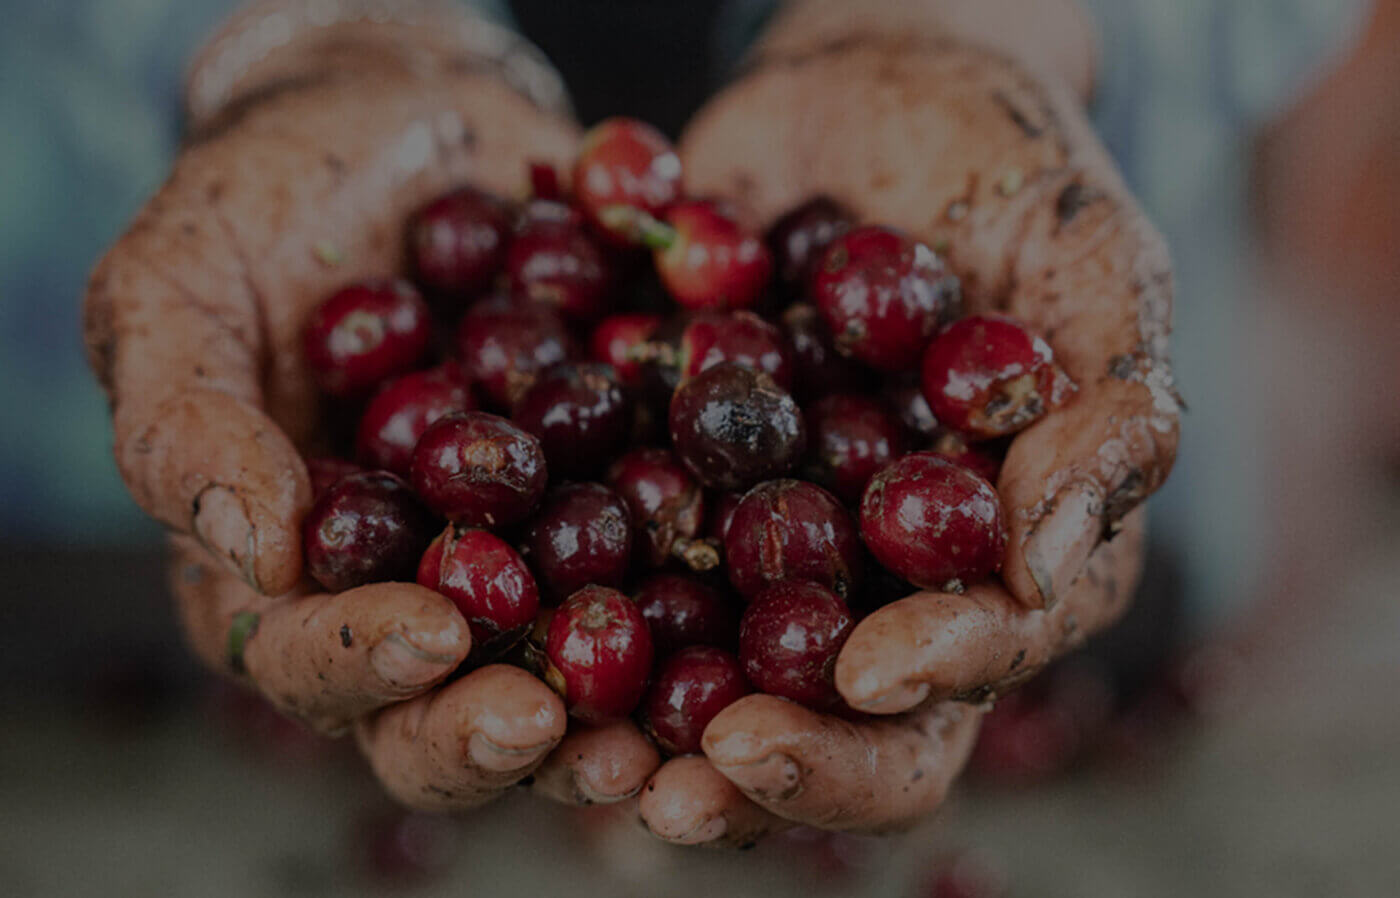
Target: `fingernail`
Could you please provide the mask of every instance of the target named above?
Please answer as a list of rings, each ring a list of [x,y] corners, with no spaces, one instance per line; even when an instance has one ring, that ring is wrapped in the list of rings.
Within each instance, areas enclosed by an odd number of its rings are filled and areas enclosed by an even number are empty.
[[[857,710],[874,714],[897,714],[921,704],[930,694],[931,688],[928,683],[901,682],[882,690],[873,674],[865,674],[848,692],[842,689],[842,695],[851,706]]]
[[[503,773],[517,770],[526,767],[552,749],[555,743],[549,742],[522,748],[512,748],[500,745],[481,733],[476,731],[468,740],[467,753],[471,761],[484,770]]]
[[[785,800],[793,798],[803,790],[800,767],[791,757],[778,753],[773,753],[760,760],[743,764],[725,764],[714,762],[717,769],[744,791],[764,800]]]
[[[423,650],[411,644],[401,633],[393,632],[380,641],[370,652],[370,665],[381,681],[395,691],[425,688],[451,671],[458,659],[451,655]]]
[[[725,835],[728,829],[728,821],[722,814],[706,820],[687,832],[668,840],[680,845],[695,845],[711,843],[720,839]]]
[[[255,568],[255,533],[242,500],[228,488],[214,485],[204,489],[197,498],[193,527],[196,536],[207,549],[241,576],[256,590],[262,592]]]
[[[1025,562],[1047,608],[1051,607],[1079,576],[1102,533],[1103,524],[1101,515],[1103,503],[1098,490],[1084,484],[1076,484],[1062,490],[1056,495],[1052,511],[1038,523],[1024,547]]]

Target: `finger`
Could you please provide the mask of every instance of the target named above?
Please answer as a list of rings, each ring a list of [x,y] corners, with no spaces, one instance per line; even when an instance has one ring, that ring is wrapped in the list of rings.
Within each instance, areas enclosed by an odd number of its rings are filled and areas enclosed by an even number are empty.
[[[470,25],[457,29],[447,47],[416,32],[416,42],[373,22],[357,22],[352,31],[325,32],[321,44],[261,45],[281,28],[265,28],[238,45],[275,67],[318,45],[334,70],[288,83],[262,82],[258,94],[209,124],[183,150],[168,181],[97,267],[86,297],[85,334],[90,361],[113,401],[116,459],[133,496],[146,511],[178,531],[196,534],[256,589],[274,596],[294,587],[302,568],[298,528],[312,494],[295,446],[309,444],[318,427],[318,396],[299,351],[300,332],[311,306],[347,282],[400,269],[400,229],[412,209],[457,183],[472,182],[496,192],[513,193],[525,182],[523,158],[554,162],[570,157],[576,126],[513,88],[500,67],[470,65]],[[388,43],[399,47],[402,64],[391,72],[371,63]],[[250,60],[230,57],[234,71]]]
[[[564,736],[567,716],[561,699],[542,682],[519,668],[491,664],[429,694],[390,707],[361,720],[355,727],[359,744],[377,776],[392,795],[409,806],[426,810],[461,810],[483,805],[534,771]]]
[[[1122,530],[1114,540],[1099,546],[1081,578],[1051,610],[1030,610],[994,581],[975,585],[962,594],[922,592],[879,609],[859,623],[844,646],[835,666],[835,682],[844,699],[856,710],[874,714],[899,714],[930,700],[990,698],[1033,676],[1050,662],[1082,644],[1090,636],[1110,626],[1127,610],[1136,588],[1144,538],[1143,512],[1139,510],[1124,520]]]
[[[632,722],[623,720],[596,727],[583,727],[577,723],[535,774],[531,788],[535,792],[567,805],[611,804],[637,794],[661,762],[659,752]]]
[[[1036,82],[1014,63],[973,46],[912,34],[899,40],[859,35],[799,53],[761,57],[748,75],[709,103],[690,125],[680,147],[688,181],[695,190],[738,197],[765,223],[817,193],[827,193],[853,208],[862,219],[904,229],[944,254],[960,277],[970,307],[1008,311],[1043,335],[1080,391],[1065,408],[1052,412],[1013,441],[998,485],[1007,508],[1010,534],[1004,577],[1012,595],[1033,608],[1055,603],[1074,583],[1101,535],[1165,480],[1176,451],[1179,410],[1167,357],[1172,288],[1165,245],[1133,202],[1074,100],[1060,84]]]
[[[781,698],[753,694],[726,708],[708,726],[703,739],[704,752],[716,769],[759,806],[789,821],[834,830],[877,831],[903,827],[936,810],[964,765],[974,743],[982,711],[965,703],[934,703],[900,717],[852,721],[818,713]]]
[[[703,756],[693,755],[671,759],[656,771],[640,795],[639,809],[643,822],[654,835],[668,842],[683,845],[719,845],[741,848],[749,847],[768,834],[789,828],[792,824],[764,809],[750,800]]]
[[[468,626],[449,600],[414,583],[374,583],[338,594],[290,594],[273,600],[262,597],[231,576],[204,562],[198,549],[186,539],[181,560],[176,564],[175,585],[182,617],[198,654],[217,669],[246,676],[273,705],[327,733],[344,731],[354,719],[370,711],[425,692],[448,676],[467,656],[471,644]]]

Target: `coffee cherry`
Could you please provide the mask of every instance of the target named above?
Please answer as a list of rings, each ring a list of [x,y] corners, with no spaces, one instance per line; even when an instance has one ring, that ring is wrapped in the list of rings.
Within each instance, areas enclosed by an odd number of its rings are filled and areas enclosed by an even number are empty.
[[[805,448],[805,430],[802,416],[793,398],[766,375],[733,363],[723,363],[707,370],[683,384],[671,398],[669,422],[672,444],[684,464],[708,487],[723,490],[739,490],[792,469]]]
[[[997,572],[1002,565],[1007,536],[1000,498],[991,484],[967,468],[931,452],[910,454],[886,467],[870,481],[861,504],[860,529],[867,546],[882,564],[914,585],[929,589],[955,590]]]
[[[745,495],[736,509],[724,543],[730,581],[741,595],[751,598],[773,584],[793,580],[812,581],[827,587],[844,599],[859,585],[863,560],[861,546],[854,524],[836,497],[814,484],[793,480],[774,480],[756,486]]]
[[[458,528],[450,525],[434,541],[423,555],[418,567],[417,582],[451,599],[469,624],[473,642],[470,661],[481,664],[498,657],[520,640],[533,624],[541,603],[535,579],[519,555],[504,541],[483,530]]]
[[[670,452],[664,449],[640,448],[628,452],[610,467],[605,480],[629,507],[634,535],[634,543],[639,558],[650,567],[660,567],[678,557],[695,570],[708,570],[720,564],[716,548],[696,539],[703,522],[705,505],[703,490]]]
[[[512,294],[520,301],[537,302],[572,320],[592,320],[605,311],[605,300],[613,278],[611,262],[586,229],[582,216],[576,211],[561,203],[536,200],[528,206],[506,255],[505,268]]]
[[[803,470],[808,477],[826,487],[847,503],[857,503],[871,477],[891,461],[903,455],[906,450],[903,427],[877,399],[850,394],[830,395],[806,408],[804,415],[809,433],[808,455]]]
[[[730,528],[735,510],[743,497],[742,493],[733,492],[719,493],[710,504],[712,508],[707,516],[707,524],[706,533],[709,538],[716,540],[722,544]]]
[[[566,363],[544,370],[515,406],[512,418],[516,424],[539,440],[551,472],[555,477],[578,477],[596,474],[615,456],[627,440],[632,422],[632,409],[611,369],[607,365]]]
[[[666,210],[664,217],[666,229],[654,231],[648,240],[655,248],[654,254],[657,271],[667,290],[679,305],[692,310],[739,309],[752,307],[769,283],[773,264],[767,248],[757,236],[744,231],[736,221],[712,201],[695,200],[678,203]]]
[[[416,565],[436,526],[432,517],[404,481],[389,472],[365,472],[345,476],[328,489],[314,505],[302,523],[306,569],[322,586],[335,593],[369,583],[411,579]]]
[[[1060,395],[1067,382],[1058,378],[1050,345],[1014,321],[1003,316],[984,315],[965,318],[952,324],[929,345],[924,355],[922,389],[932,411],[944,425],[977,440],[1010,435],[1026,427],[1044,415],[1051,406],[1066,397]]]
[[[889,387],[884,393],[891,408],[905,429],[908,446],[926,447],[938,437],[942,431],[939,424],[922,392],[922,388],[916,383],[899,383]]]
[[[663,752],[672,756],[697,753],[701,750],[701,738],[706,726],[719,712],[751,692],[738,659],[727,651],[709,646],[693,646],[682,650],[663,662],[644,702],[645,726]]]
[[[642,377],[642,362],[639,350],[650,338],[662,322],[661,316],[646,314],[620,314],[607,317],[596,326],[590,339],[590,356],[594,361],[612,365],[621,383],[630,388],[640,385]]]
[[[385,384],[371,400],[361,417],[356,436],[356,455],[367,466],[391,471],[402,476],[408,475],[414,447],[426,429],[445,414],[474,409],[474,404],[469,387],[459,367],[454,362],[431,370],[404,375]]]
[[[511,227],[509,207],[500,199],[470,187],[464,187],[446,195],[423,207],[411,217],[408,227],[408,258],[414,279],[427,290],[435,294],[464,298],[487,288],[503,263]]]
[[[806,303],[795,303],[782,312],[781,322],[790,350],[794,373],[794,394],[802,399],[817,398],[837,392],[865,392],[874,379],[871,371],[853,360],[841,355],[835,349],[830,334],[815,307]]]
[[[680,383],[718,365],[730,362],[767,374],[783,389],[791,389],[793,376],[789,353],[781,332],[773,325],[751,312],[740,311],[728,314],[699,314],[687,324],[681,335],[677,363]]]
[[[996,484],[1004,458],[1004,448],[993,442],[969,444],[958,434],[951,432],[944,432],[934,443],[933,450],[942,456],[969,468],[992,484]]]
[[[788,581],[770,587],[758,595],[745,612],[741,622],[739,656],[745,675],[759,691],[783,697],[817,710],[832,710],[842,703],[834,684],[834,667],[839,653],[854,626],[854,622],[844,602],[834,593],[819,584]]]
[[[720,591],[693,577],[676,574],[658,574],[643,582],[634,598],[650,628],[657,657],[664,657],[687,646],[707,645],[730,649],[737,646],[738,616],[734,603]]]
[[[306,463],[314,498],[318,499],[332,486],[342,478],[351,474],[364,472],[364,468],[348,460],[327,456],[309,458]]]
[[[303,332],[303,350],[308,365],[320,389],[334,396],[352,398],[365,395],[386,379],[408,372],[418,366],[431,348],[431,314],[426,304],[413,287],[402,280],[387,281],[369,281],[344,288],[327,299],[314,310]]]
[[[863,226],[834,240],[825,250],[812,274],[811,291],[816,305],[833,337],[838,351],[882,371],[898,372],[916,365],[923,349],[958,299],[958,284],[930,248],[887,228]]]
[[[548,478],[545,460],[538,440],[504,419],[482,412],[450,413],[430,426],[416,445],[411,464],[412,483],[419,494],[437,512],[462,526],[490,528],[514,523],[528,517],[543,496]]]
[[[856,220],[851,212],[828,196],[817,196],[784,215],[770,228],[766,239],[774,259],[778,279],[790,292],[800,292],[808,280],[814,261],[833,240],[849,231]]]
[[[622,593],[600,586],[589,586],[573,594],[555,612],[550,622],[544,647],[549,661],[546,680],[560,692],[571,715],[587,723],[598,723],[627,716],[636,708],[643,695],[653,660],[653,648],[648,627],[637,606]]]
[[[615,117],[599,123],[585,135],[574,167],[572,180],[575,200],[594,225],[611,241],[620,245],[636,245],[641,242],[643,227],[681,196],[681,163],[671,143],[655,128],[634,119]]]
[[[478,303],[463,316],[458,329],[457,342],[463,368],[489,405],[495,409],[507,410],[530,388],[540,371],[571,358],[575,352],[572,339],[557,314],[545,306],[527,303],[519,304],[498,297]]]
[[[539,576],[548,596],[559,602],[587,584],[619,587],[626,576],[631,558],[632,538],[630,515],[623,500],[608,487],[595,483],[573,483],[556,488],[548,496],[527,530],[521,550]]]

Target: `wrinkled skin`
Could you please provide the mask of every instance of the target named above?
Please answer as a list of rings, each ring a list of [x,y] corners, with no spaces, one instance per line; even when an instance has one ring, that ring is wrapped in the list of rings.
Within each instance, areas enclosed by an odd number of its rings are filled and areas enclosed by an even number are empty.
[[[1171,280],[1164,246],[1132,202],[1077,107],[1092,82],[1092,35],[1071,0],[927,0],[850,5],[836,0],[803,0],[776,21],[743,77],[701,111],[680,146],[692,190],[741,197],[758,226],[819,192],[942,249],[976,309],[1006,310],[1041,331],[1081,390],[1075,402],[1038,422],[1013,442],[999,484],[1012,526],[1004,588],[990,583],[960,595],[922,593],[886,607],[856,628],[837,663],[837,685],[852,706],[884,716],[842,721],[760,694],[730,705],[705,730],[704,754],[665,763],[631,722],[567,730],[563,702],[535,677],[497,664],[439,686],[471,648],[469,628],[448,600],[413,584],[375,584],[330,597],[305,586],[298,532],[312,497],[303,457],[317,453],[318,397],[296,346],[309,308],[340,284],[400,267],[400,226],[412,209],[461,182],[510,196],[525,188],[525,159],[567,165],[578,139],[556,78],[525,47],[458,11],[404,2],[391,22],[358,21],[349,1],[332,9],[345,21],[312,21],[310,0],[267,0],[236,16],[195,61],[187,103],[192,135],[169,180],[97,268],[87,296],[85,334],[91,362],[112,401],[117,463],[139,505],[176,532],[172,585],[191,646],[212,667],[241,678],[280,708],[328,732],[351,731],[388,791],[406,804],[443,811],[476,807],[527,778],[538,792],[568,803],[618,801],[638,795],[643,822],[663,840],[741,845],[793,823],[875,832],[906,826],[939,807],[977,734],[981,701],[1009,688],[1120,615],[1131,596],[1142,557],[1140,515],[1129,512],[1165,479],[1176,447],[1177,414],[1167,357]],[[964,633],[954,653],[939,650],[951,631]],[[268,46],[239,36],[286,36]],[[849,144],[816,135],[865,135]]]

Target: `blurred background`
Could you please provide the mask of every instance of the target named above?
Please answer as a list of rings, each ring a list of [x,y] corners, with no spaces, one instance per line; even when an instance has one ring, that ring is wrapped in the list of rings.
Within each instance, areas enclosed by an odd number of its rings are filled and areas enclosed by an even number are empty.
[[[160,533],[126,497],[111,459],[106,405],[83,363],[78,304],[89,267],[163,177],[179,138],[177,103],[183,61],[235,0],[0,0],[0,543],[0,709],[0,891],[7,895],[136,895],[555,894],[704,894],[950,896],[1400,895],[1394,816],[1400,804],[1400,260],[1400,2],[1396,0],[1088,0],[1103,38],[1094,119],[1134,190],[1171,243],[1178,269],[1176,363],[1189,410],[1177,473],[1153,503],[1153,550],[1140,601],[1123,626],[1000,705],[988,724],[970,774],[940,818],[895,839],[788,834],[742,856],[675,851],[649,841],[623,811],[576,812],[589,826],[518,796],[461,821],[418,817],[390,809],[344,746],[319,740],[197,669],[180,644],[162,582]],[[540,44],[567,78],[583,121],[624,112],[676,130],[739,58],[774,6],[762,0],[503,0],[488,7]]]

